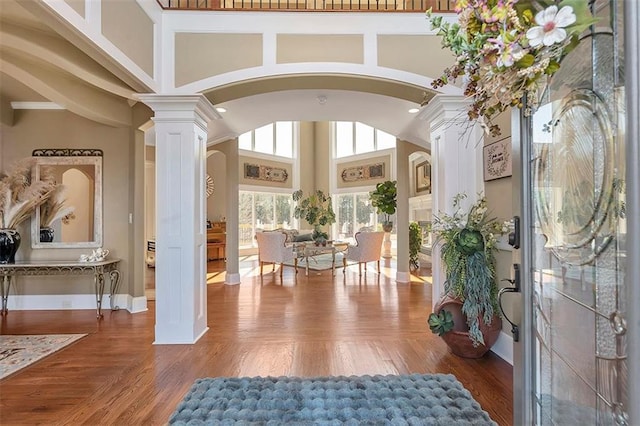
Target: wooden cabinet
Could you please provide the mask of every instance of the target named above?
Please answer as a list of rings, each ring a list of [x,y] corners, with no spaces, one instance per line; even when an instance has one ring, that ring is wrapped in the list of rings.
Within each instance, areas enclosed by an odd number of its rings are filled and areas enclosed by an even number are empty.
[[[226,222],[212,222],[211,227],[207,229],[207,260],[215,260],[226,259]]]

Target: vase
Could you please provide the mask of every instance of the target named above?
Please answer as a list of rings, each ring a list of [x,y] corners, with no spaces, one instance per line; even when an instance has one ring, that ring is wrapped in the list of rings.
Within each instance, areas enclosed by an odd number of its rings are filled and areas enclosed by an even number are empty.
[[[53,242],[54,238],[54,229],[49,227],[41,227],[40,230],[40,242]]]
[[[20,235],[17,230],[13,229],[0,229],[0,264],[11,264],[15,263],[15,256],[20,244],[21,240]]]
[[[443,309],[453,314],[454,328],[441,336],[450,349],[452,353],[463,358],[480,358],[486,354],[496,342],[502,329],[502,320],[498,315],[494,315],[490,324],[486,325],[480,317],[479,328],[482,333],[485,344],[474,347],[468,332],[467,318],[462,312],[463,301],[449,295],[445,295],[434,307],[433,312],[437,314]]]

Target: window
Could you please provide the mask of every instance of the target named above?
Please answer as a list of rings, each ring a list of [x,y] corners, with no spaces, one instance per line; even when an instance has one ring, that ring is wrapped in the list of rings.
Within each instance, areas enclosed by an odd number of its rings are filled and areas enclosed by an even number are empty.
[[[368,192],[361,193],[343,194],[335,196],[337,202],[336,211],[338,239],[343,239],[351,237],[362,227],[374,227],[376,223],[376,217],[375,210],[371,205],[370,198]]]
[[[293,202],[290,194],[279,194],[258,192],[240,191],[239,196],[239,248],[249,248],[253,246],[255,241],[254,236],[257,230],[272,230],[278,228],[290,228],[292,222]]]
[[[335,122],[335,133],[334,138],[336,158],[341,158],[353,155],[393,148],[397,145],[395,136],[389,134],[362,123],[358,122]]]
[[[294,123],[290,121],[283,121],[266,125],[246,133],[240,135],[238,140],[240,149],[289,158],[293,158],[294,132]]]

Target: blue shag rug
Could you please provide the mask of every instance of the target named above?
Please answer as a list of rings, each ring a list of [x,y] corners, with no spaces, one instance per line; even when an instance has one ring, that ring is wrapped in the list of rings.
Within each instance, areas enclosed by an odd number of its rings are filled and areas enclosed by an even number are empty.
[[[260,425],[438,425],[497,425],[453,375],[438,374],[426,375],[415,374],[411,375],[394,375],[319,377],[315,378],[279,377],[206,378],[197,380],[170,418],[169,425],[208,425],[225,424]]]

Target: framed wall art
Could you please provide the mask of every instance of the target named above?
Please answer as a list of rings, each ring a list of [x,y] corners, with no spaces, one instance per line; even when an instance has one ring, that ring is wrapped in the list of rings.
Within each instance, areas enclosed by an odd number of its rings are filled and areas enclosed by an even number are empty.
[[[432,189],[431,182],[431,165],[429,161],[425,161],[416,165],[415,173],[416,181],[416,193],[425,193],[430,194]]]
[[[512,176],[512,155],[511,138],[509,137],[485,146],[483,152],[484,174],[484,181],[489,181],[501,178]]]

